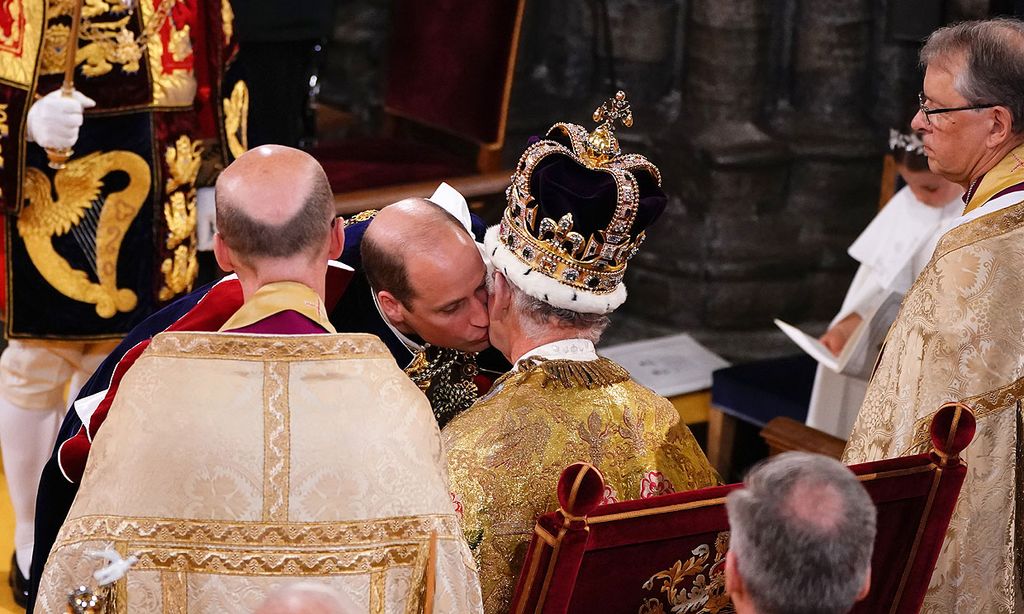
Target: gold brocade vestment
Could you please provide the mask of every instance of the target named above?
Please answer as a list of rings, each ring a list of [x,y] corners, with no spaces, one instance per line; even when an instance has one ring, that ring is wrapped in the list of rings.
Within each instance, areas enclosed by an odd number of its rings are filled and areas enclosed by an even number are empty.
[[[640,498],[716,485],[719,478],[672,404],[630,379],[628,372],[610,360],[600,358],[592,361],[534,360],[495,385],[501,388],[452,420],[442,432],[457,509],[462,509],[465,534],[479,564],[485,612],[506,612],[537,515],[558,508],[555,490],[561,470],[576,461],[590,462],[602,472],[606,483],[605,502]]]
[[[447,486],[439,432],[427,402],[376,337],[361,334],[271,335],[172,332],[159,334],[124,377],[102,430],[97,432],[79,492],[47,560],[35,612],[62,613],[68,590],[92,582],[91,574],[99,565],[83,553],[108,547],[140,561],[112,588],[116,612],[179,613],[252,612],[273,588],[300,579],[326,584],[348,595],[364,612],[406,614],[423,611],[428,573],[436,579],[433,612],[474,613],[480,610],[478,581]]]
[[[906,296],[897,319],[889,333],[843,458],[849,464],[926,452],[929,446],[928,424],[934,412],[943,402],[962,401],[973,409],[978,420],[975,440],[964,452],[968,473],[921,612],[936,613],[1009,613],[1024,610],[1021,593],[1022,533],[1024,526],[1017,517],[1022,504],[1021,403],[1024,392],[1024,201],[966,222],[943,235],[933,257]]]

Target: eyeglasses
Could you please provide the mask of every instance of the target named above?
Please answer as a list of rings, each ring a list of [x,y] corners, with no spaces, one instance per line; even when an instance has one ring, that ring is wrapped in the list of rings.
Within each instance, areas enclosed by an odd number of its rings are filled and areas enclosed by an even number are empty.
[[[921,91],[918,96],[920,112],[924,115],[926,122],[931,126],[931,115],[942,114],[959,111],[983,109],[999,106],[995,104],[984,104],[950,108],[931,109],[925,105],[926,96]]]

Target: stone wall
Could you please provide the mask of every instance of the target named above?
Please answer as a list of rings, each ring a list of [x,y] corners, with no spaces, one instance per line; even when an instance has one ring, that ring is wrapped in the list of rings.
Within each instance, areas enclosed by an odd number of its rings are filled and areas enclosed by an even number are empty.
[[[836,312],[856,266],[845,250],[876,212],[886,129],[897,123],[921,86],[916,64],[917,43],[893,39],[889,18],[894,0],[533,0],[527,6],[510,113],[505,159],[511,166],[529,137],[564,119],[590,126],[590,111],[617,89],[627,90],[634,111],[635,128],[618,132],[625,149],[644,153],[661,168],[672,203],[629,269],[630,297],[614,330],[622,337],[680,329],[690,331],[729,357],[742,358],[791,346],[763,342],[775,316],[820,329]],[[357,0],[343,4],[324,82],[325,95],[340,100],[371,126],[379,117],[379,94],[389,19],[386,0]],[[948,0],[938,20],[981,16],[989,5],[984,0]]]

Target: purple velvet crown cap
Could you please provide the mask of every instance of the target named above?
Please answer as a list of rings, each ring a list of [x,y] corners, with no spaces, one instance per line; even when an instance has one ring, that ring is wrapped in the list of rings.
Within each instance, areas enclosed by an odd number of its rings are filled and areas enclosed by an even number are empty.
[[[615,181],[609,173],[586,168],[566,155],[552,154],[540,161],[532,174],[530,185],[530,194],[538,204],[538,219],[547,217],[557,221],[567,213],[572,213],[574,223],[573,230],[586,237],[608,228],[618,204],[619,195]],[[632,171],[639,187],[640,195],[637,214],[629,234],[633,239],[656,221],[667,205],[667,197],[650,173],[638,170]],[[553,134],[550,138],[571,148],[568,140]]]

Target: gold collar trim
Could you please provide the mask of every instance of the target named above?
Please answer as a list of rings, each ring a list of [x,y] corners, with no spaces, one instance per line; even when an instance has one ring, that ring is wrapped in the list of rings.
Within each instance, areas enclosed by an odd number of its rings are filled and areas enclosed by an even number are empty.
[[[283,281],[264,285],[220,328],[220,332],[238,329],[252,325],[273,315],[286,311],[294,311],[308,318],[322,327],[329,333],[336,333],[336,330],[327,318],[325,306],[318,294],[306,285],[297,282]]]
[[[609,386],[630,380],[630,374],[623,367],[608,359],[602,357],[592,361],[579,361],[559,359],[555,360],[549,360],[537,357],[531,357],[517,362],[517,368],[525,373],[541,370],[545,377],[544,386],[554,382],[565,388],[583,388],[592,389]]]
[[[970,195],[964,213],[968,213],[982,206],[1000,192],[1008,188],[1024,182],[1024,143],[1011,151],[993,168],[984,175],[981,181]]]

